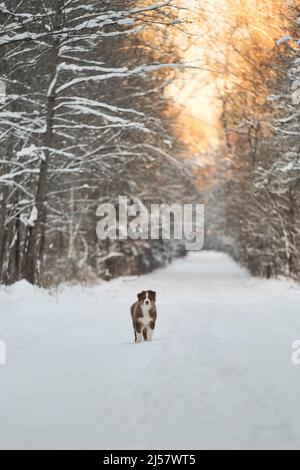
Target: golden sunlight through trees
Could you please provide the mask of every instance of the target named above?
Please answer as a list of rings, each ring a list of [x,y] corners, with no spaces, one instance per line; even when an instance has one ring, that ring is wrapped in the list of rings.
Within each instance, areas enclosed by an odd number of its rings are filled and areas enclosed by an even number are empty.
[[[183,0],[181,14],[185,23],[182,29],[177,29],[177,33],[174,39],[180,50],[184,61],[194,68],[187,68],[175,82],[171,84],[167,91],[177,109],[177,120],[175,128],[179,138],[186,144],[189,153],[199,153],[212,151],[220,144],[221,134],[220,122],[224,116],[224,96],[238,83],[242,86],[243,80],[245,85],[244,94],[248,93],[251,80],[251,76],[255,75],[255,70],[263,62],[267,61],[278,38],[282,35],[286,27],[283,23],[283,12],[285,4],[282,0],[266,1],[262,0]]]

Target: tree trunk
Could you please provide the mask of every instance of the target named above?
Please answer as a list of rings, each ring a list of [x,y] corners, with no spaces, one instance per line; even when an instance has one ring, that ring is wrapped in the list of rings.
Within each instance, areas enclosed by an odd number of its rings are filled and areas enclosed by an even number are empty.
[[[45,157],[41,162],[38,182],[35,200],[35,204],[37,211],[37,219],[33,227],[30,227],[29,232],[29,236],[24,266],[24,276],[27,281],[33,284],[38,282],[38,265],[39,241],[45,231],[46,215],[47,217],[45,202],[47,194],[47,184],[50,153],[49,149],[51,148],[53,139],[53,124],[55,101],[55,87],[53,83],[56,77],[59,51],[59,45],[55,44],[52,49],[50,64],[50,71],[49,90],[51,89],[47,99],[47,106],[46,129],[44,137]]]

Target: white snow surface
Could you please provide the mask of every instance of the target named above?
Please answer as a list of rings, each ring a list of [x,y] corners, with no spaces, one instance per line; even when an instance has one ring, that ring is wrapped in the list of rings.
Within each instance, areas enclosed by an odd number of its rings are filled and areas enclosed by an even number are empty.
[[[0,449],[15,449],[245,449],[300,448],[300,367],[292,364],[292,342],[300,337],[300,286],[289,281],[253,278],[225,254],[204,251],[173,262],[170,266],[145,276],[119,279],[90,288],[65,287],[54,294],[31,286],[23,281],[0,291],[0,340],[5,341],[7,349],[7,365],[0,367]],[[129,307],[139,290],[152,289],[157,291],[158,322],[153,341],[134,345]]]

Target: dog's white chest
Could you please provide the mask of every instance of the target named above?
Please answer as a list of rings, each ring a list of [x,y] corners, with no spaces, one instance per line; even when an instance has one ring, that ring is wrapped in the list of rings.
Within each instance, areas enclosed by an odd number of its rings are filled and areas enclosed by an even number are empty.
[[[150,313],[151,307],[149,306],[144,305],[143,307],[142,305],[142,310],[143,316],[142,321],[144,326],[148,326],[151,321]]]

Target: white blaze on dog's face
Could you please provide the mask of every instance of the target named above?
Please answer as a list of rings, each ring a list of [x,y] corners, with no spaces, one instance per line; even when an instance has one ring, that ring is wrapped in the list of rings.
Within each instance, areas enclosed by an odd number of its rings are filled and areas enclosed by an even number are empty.
[[[137,294],[138,300],[142,306],[149,307],[149,308],[155,304],[156,298],[156,292],[151,290],[146,290],[148,291],[142,291],[141,293]]]

